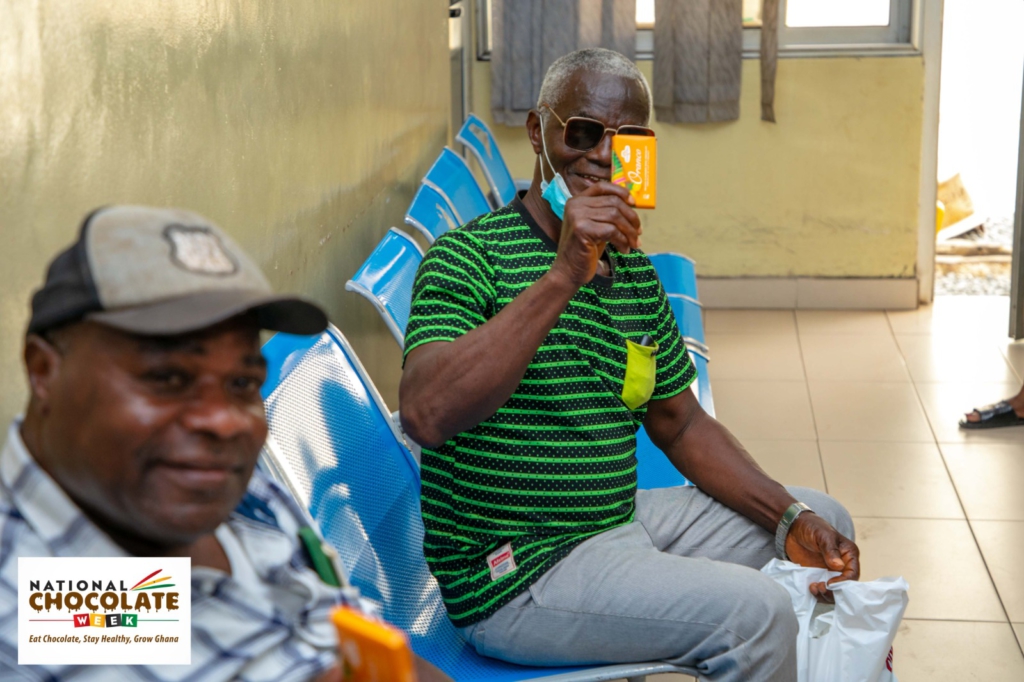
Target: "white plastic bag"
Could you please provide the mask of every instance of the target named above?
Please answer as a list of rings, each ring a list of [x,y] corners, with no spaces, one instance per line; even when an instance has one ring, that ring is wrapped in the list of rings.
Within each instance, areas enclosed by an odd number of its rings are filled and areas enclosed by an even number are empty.
[[[812,583],[825,581],[839,574],[825,569],[805,568],[793,563],[773,559],[761,570],[785,588],[790,595],[799,624],[797,644],[798,682],[897,682],[892,670],[893,656],[892,643],[908,603],[908,585],[903,578],[884,578],[869,582],[844,581],[831,586],[835,597],[835,606],[819,604],[808,588]]]

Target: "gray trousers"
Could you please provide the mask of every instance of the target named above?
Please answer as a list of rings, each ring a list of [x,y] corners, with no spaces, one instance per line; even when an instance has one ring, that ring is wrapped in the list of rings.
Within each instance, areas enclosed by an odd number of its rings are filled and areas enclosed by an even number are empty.
[[[479,654],[522,664],[544,666],[663,661],[698,668],[703,680],[719,682],[796,681],[796,619],[788,593],[758,570],[774,556],[774,536],[692,486],[637,491],[635,521],[586,540],[515,599],[488,618],[461,630]],[[810,489],[790,487],[789,492],[835,526],[845,536],[854,539],[853,523],[847,511],[829,495]]]

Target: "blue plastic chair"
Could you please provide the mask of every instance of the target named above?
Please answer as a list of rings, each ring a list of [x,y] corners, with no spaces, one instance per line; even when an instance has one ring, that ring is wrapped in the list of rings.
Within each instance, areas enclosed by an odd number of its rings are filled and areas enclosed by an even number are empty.
[[[413,287],[416,273],[424,254],[413,238],[396,228],[391,228],[353,277],[345,284],[345,289],[364,296],[375,306],[400,347],[404,349],[404,333],[409,320]]]
[[[701,304],[690,296],[668,292],[668,299],[682,336],[696,368],[698,376],[692,387],[703,409],[714,418],[715,413],[712,393],[707,368],[709,360],[709,351],[706,345]],[[669,461],[665,455],[652,442],[642,427],[637,434],[637,467],[638,487],[645,489],[692,485]],[[668,263],[674,273],[685,277],[685,269],[676,267],[680,262],[693,264],[690,260],[677,254],[654,254],[663,257],[659,262]],[[661,283],[667,288],[664,278]]]
[[[501,207],[512,201],[516,194],[516,184],[493,135],[484,122],[474,114],[470,114],[457,134],[455,139],[469,149],[481,167],[490,187],[494,208]]]
[[[694,485],[680,473],[669,460],[667,456],[651,441],[645,430],[642,426],[638,431],[636,436],[637,444],[636,456],[637,460],[637,484],[639,489],[652,489],[690,485]]]
[[[291,488],[306,505],[328,541],[338,550],[349,583],[381,606],[381,616],[408,633],[413,650],[459,682],[539,680],[550,682],[594,682],[624,678],[641,681],[646,674],[676,672],[697,675],[693,670],[662,663],[630,664],[583,668],[529,668],[482,657],[464,641],[447,617],[437,583],[428,571],[422,552],[424,530],[420,514],[418,469],[391,420],[382,399],[343,335],[333,326],[319,336],[274,335],[262,348],[270,369],[263,390],[271,436],[264,451],[262,466]]]
[[[707,370],[710,354],[705,338],[702,306],[697,300],[685,295],[668,294],[669,302],[677,321],[681,333],[698,371],[698,381],[694,383],[698,399],[705,411],[714,416],[714,408],[710,383]]]
[[[654,267],[663,287],[668,294],[684,295],[699,301],[695,268],[695,262],[690,258],[682,254],[665,252],[661,253],[647,254]]]
[[[421,185],[414,197],[405,217],[405,223],[411,226],[423,235],[427,242],[431,244],[444,233],[460,226],[459,220],[444,196],[428,185]]]
[[[637,471],[638,487],[642,489],[650,489],[689,485],[694,485],[674,467],[663,452],[653,444],[643,427],[637,433]],[[688,344],[687,348],[697,370],[697,379],[691,386],[702,408],[711,416],[715,416],[713,400],[707,369],[709,359],[705,349],[697,349]]]
[[[707,356],[707,349],[703,322],[702,305],[696,300],[686,295],[668,294],[668,299],[683,338],[688,344],[700,350]]]
[[[423,182],[447,199],[460,225],[465,224],[479,216],[489,213],[492,209],[484,193],[477,182],[465,160],[446,146],[439,157],[428,171]]]
[[[698,400],[705,412],[714,418],[715,412],[712,391],[707,369],[710,359],[708,351],[706,347],[700,348],[696,347],[692,344],[688,344],[688,348],[698,373],[698,378],[694,385]]]

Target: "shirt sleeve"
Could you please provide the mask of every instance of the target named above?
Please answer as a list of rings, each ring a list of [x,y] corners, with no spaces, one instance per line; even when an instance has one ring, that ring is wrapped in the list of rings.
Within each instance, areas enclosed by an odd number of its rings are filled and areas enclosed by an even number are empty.
[[[492,312],[495,295],[493,287],[493,271],[478,240],[465,231],[457,230],[445,234],[432,245],[418,269],[414,286],[409,320],[405,337],[405,358],[416,347],[430,342],[454,340],[486,322]]]
[[[658,344],[655,386],[651,399],[655,400],[666,399],[676,395],[687,389],[697,377],[696,368],[687,350],[665,291],[659,284],[657,330],[654,336]]]

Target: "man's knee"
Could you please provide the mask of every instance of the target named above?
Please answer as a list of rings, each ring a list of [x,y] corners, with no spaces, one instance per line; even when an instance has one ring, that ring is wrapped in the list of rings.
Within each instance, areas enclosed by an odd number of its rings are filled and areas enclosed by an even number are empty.
[[[789,682],[796,678],[796,647],[798,624],[790,597],[784,588],[766,575],[748,569],[742,579],[731,583],[728,589],[733,612],[721,623],[720,638],[711,643],[714,651],[705,651],[699,666],[709,679],[751,679]]]
[[[755,573],[741,588],[738,602],[741,616],[748,628],[739,628],[744,639],[768,639],[775,643],[795,642],[798,625],[791,599],[787,591],[771,578],[763,574]]]
[[[787,486],[787,490],[798,500],[805,503],[817,514],[826,520],[843,535],[851,540],[855,540],[855,530],[851,516],[844,506],[834,498],[823,492],[808,488],[793,486]]]
[[[799,627],[790,596],[782,586],[769,579],[771,585],[764,588],[763,604],[767,611],[766,626],[760,639],[749,653],[752,659],[757,660],[757,669],[766,671],[762,679],[781,680],[794,678],[796,671],[796,645]]]
[[[765,596],[764,600],[768,620],[774,624],[775,633],[781,642],[795,641],[798,630],[798,624],[790,595],[783,587],[772,580],[769,588],[764,589]]]

